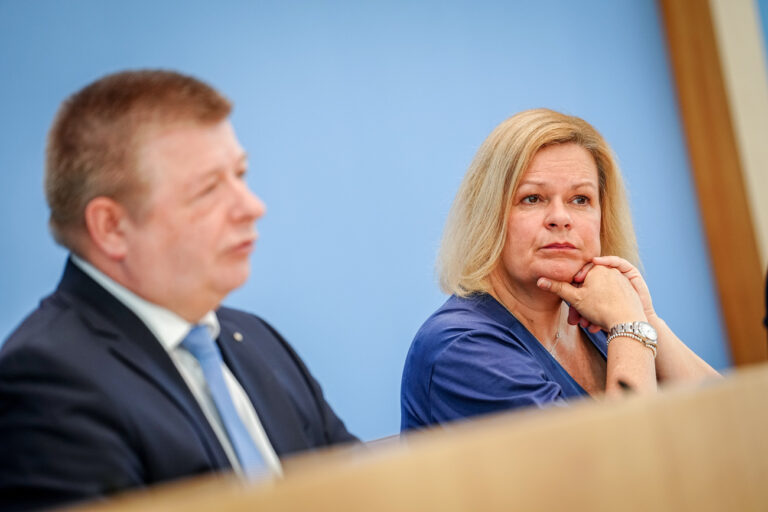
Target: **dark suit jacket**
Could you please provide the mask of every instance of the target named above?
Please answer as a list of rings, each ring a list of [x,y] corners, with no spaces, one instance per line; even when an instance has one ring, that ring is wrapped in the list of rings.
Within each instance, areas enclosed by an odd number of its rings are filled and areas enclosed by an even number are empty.
[[[69,261],[58,288],[12,333],[0,351],[0,510],[37,508],[105,495],[112,492],[211,471],[225,471],[231,469],[225,453],[194,398],[163,347],[136,315]],[[216,311],[222,328],[218,341],[224,360],[249,396],[278,456],[355,439],[325,401],[321,389],[295,352],[269,324],[255,316],[227,308]],[[242,342],[233,339],[233,332],[243,333]]]

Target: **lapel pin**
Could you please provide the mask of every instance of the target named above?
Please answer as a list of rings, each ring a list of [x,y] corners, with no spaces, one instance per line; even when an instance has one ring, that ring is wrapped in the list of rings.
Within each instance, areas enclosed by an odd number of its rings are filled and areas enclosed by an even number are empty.
[[[233,334],[233,338],[238,342],[242,342],[243,340],[243,335],[239,332],[234,332]]]

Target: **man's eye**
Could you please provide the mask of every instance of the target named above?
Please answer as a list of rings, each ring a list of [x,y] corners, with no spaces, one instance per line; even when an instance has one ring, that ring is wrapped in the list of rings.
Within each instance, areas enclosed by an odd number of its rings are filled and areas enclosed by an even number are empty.
[[[529,195],[523,198],[521,202],[524,204],[535,204],[539,202],[540,200],[540,196],[533,194],[534,195]]]
[[[201,197],[209,194],[215,191],[218,185],[218,181],[213,181],[205,186],[203,189],[201,189],[198,195]]]

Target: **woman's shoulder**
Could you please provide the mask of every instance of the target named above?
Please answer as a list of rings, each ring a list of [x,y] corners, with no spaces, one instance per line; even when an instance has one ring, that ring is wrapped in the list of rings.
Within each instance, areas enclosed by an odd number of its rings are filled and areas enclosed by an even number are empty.
[[[456,341],[486,339],[507,343],[516,341],[518,337],[514,332],[519,322],[491,296],[487,294],[476,294],[466,297],[452,296],[426,320],[417,333],[413,341],[412,350],[431,352],[440,352]]]

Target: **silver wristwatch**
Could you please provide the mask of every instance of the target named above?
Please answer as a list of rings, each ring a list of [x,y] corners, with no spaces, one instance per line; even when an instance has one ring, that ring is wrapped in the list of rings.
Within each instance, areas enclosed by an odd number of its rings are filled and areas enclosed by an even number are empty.
[[[658,336],[654,327],[647,322],[643,321],[634,321],[636,322],[620,323],[611,328],[607,340],[608,344],[613,339],[617,337],[623,336],[631,338],[643,343],[647,347],[651,349],[655,356],[657,352],[658,342]]]

